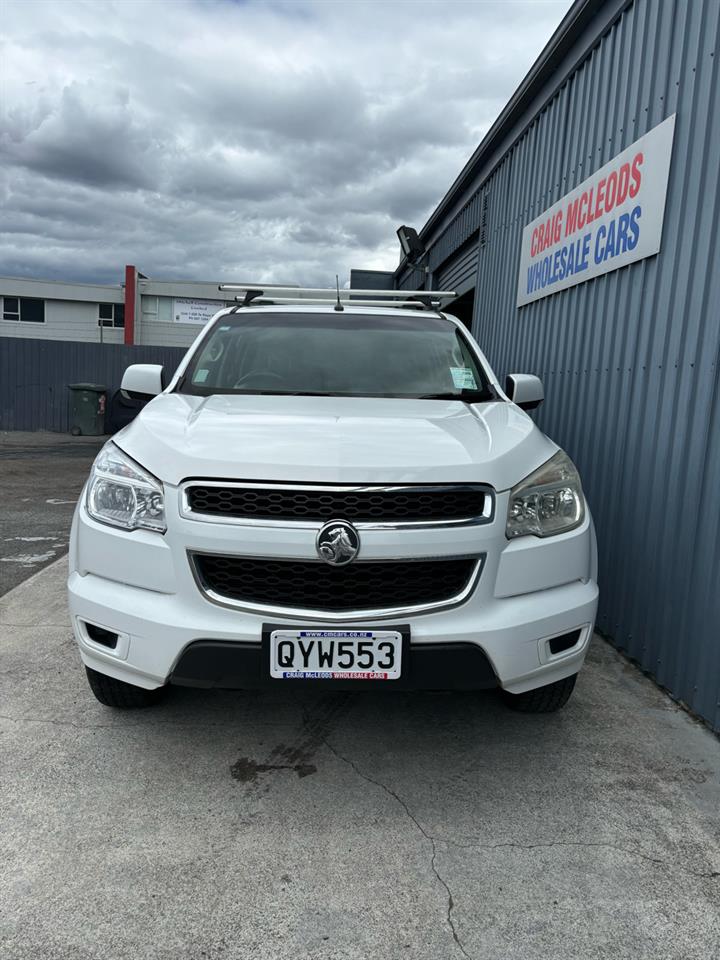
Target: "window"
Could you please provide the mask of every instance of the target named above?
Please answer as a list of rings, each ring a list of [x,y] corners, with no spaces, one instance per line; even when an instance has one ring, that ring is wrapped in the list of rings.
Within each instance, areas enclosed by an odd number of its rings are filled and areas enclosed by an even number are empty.
[[[160,322],[173,322],[173,298],[153,295],[143,295],[141,299],[141,311],[143,321]]]
[[[98,306],[98,325],[106,327],[124,328],[124,304],[112,303],[100,303]]]
[[[173,299],[169,297],[158,297],[158,308],[157,319],[161,322],[173,322]]]
[[[2,300],[2,319],[22,322],[41,323],[45,322],[44,309],[45,304],[44,300],[31,298],[3,297]]]
[[[8,320],[19,320],[19,298],[11,298],[5,297],[3,300],[3,319]]]
[[[332,396],[363,396],[428,399],[454,399],[477,403],[495,398],[485,374],[456,325],[441,317],[365,315],[256,312],[226,316],[211,329],[191,360],[181,382],[181,392],[203,395],[239,393]]]

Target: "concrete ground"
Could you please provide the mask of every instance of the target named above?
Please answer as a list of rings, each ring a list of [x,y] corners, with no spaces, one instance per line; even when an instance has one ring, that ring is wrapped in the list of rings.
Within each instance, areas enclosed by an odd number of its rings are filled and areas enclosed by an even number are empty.
[[[87,688],[70,632],[64,598],[65,561],[61,559],[0,600],[1,732],[0,743],[0,956],[5,960],[141,960],[277,960],[394,960],[558,960],[607,958],[707,960],[720,955],[720,744],[597,637],[569,707],[557,715],[534,717],[509,713],[495,695],[417,694],[315,694],[293,687],[284,694],[172,690],[166,704],[147,712],[117,713],[98,705]]]
[[[70,527],[74,507],[97,452],[107,438],[79,437],[47,432],[0,432],[0,584],[0,596],[49,563],[66,553]]]

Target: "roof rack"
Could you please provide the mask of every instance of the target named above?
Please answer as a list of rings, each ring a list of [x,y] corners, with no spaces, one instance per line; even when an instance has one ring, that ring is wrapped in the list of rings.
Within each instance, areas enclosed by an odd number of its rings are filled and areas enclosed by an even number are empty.
[[[219,284],[218,289],[225,292],[237,292],[238,306],[260,305],[260,300],[264,304],[345,304],[352,306],[363,306],[428,309],[435,310],[439,309],[443,301],[455,299],[457,295],[454,291],[424,291],[353,289],[334,290],[329,288],[307,288],[284,285],[240,284]]]
[[[243,306],[286,305],[318,305],[337,306],[337,299],[304,297],[265,297],[261,291],[251,291],[244,297],[236,297],[237,302],[236,310]],[[440,301],[433,301],[416,298],[405,300],[353,299],[341,298],[340,303],[347,306],[380,307],[390,307],[398,309],[404,309],[413,308],[423,310],[429,309],[436,310],[440,308]]]

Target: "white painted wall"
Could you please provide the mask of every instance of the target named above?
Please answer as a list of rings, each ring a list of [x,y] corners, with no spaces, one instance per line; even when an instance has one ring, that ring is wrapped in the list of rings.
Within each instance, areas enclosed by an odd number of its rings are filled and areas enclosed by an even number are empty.
[[[22,278],[0,277],[0,298],[6,297],[31,298],[45,300],[45,323],[31,323],[3,319],[0,311],[0,337],[12,337],[90,342],[101,342],[101,329],[98,323],[98,303],[124,303],[124,289],[119,286],[57,282]],[[102,342],[123,343],[123,329],[104,327],[102,331]]]
[[[188,347],[195,339],[202,327],[191,324],[169,322],[147,321],[144,317],[136,326],[135,343],[150,345]]]
[[[138,294],[140,301],[139,317],[136,326],[136,343],[187,347],[192,343],[202,328],[202,324],[193,324],[174,321],[174,298],[185,298],[216,301],[218,310],[225,306],[227,302],[232,302],[232,295],[222,295],[216,283],[140,280],[138,284]]]
[[[16,337],[38,339],[118,343],[123,343],[123,330],[119,328],[100,328],[98,324],[98,303],[77,301],[55,300],[45,299],[45,323],[30,323],[3,319],[0,313],[0,337]],[[111,302],[106,299],[101,302]]]
[[[3,320],[0,311],[0,337],[14,337],[93,342],[124,343],[123,328],[100,327],[98,323],[98,303],[124,303],[125,292],[122,286],[71,283],[18,278],[0,277],[0,296],[37,298],[45,301],[45,323],[24,323],[19,321]],[[142,280],[138,282],[138,305],[135,328],[135,342],[139,344],[181,347],[190,346],[200,330],[201,325],[173,321],[173,302],[176,297],[210,300],[217,300],[218,310],[227,302],[218,290],[216,283],[174,282]]]
[[[87,302],[111,302],[124,303],[124,288],[120,285],[87,284],[61,281],[52,281],[10,277],[0,277],[0,295]]]

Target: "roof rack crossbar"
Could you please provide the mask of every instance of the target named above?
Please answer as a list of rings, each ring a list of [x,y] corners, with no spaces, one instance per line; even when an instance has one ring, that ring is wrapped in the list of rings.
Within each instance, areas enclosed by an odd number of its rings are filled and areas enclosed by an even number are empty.
[[[337,290],[330,288],[305,288],[298,286],[266,285],[261,284],[220,284],[217,288],[221,291],[235,291],[240,293],[257,292],[256,295],[269,296],[275,294],[282,296],[303,294],[308,296],[321,295],[325,298],[337,301]],[[385,300],[394,299],[406,299],[417,297],[429,298],[433,300],[455,299],[457,295],[456,291],[396,290],[370,289],[341,289],[340,294],[341,300],[348,299],[358,296],[371,297],[378,297]]]
[[[309,305],[332,305],[337,302],[337,297],[334,301],[328,298],[298,297],[289,297],[265,296],[262,292],[258,294],[254,292],[250,299],[240,296],[235,297],[238,303],[234,311],[244,306],[282,304]],[[412,308],[437,310],[440,306],[440,301],[433,301],[429,298],[422,298],[417,297],[404,300],[389,300],[369,299],[347,300],[342,301],[350,306],[379,307],[390,307],[398,309]]]

